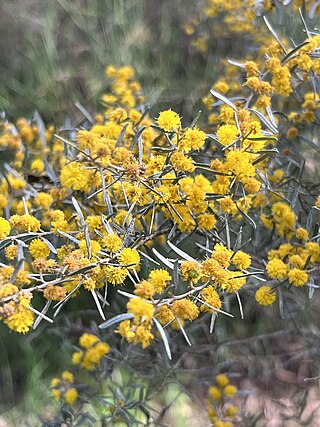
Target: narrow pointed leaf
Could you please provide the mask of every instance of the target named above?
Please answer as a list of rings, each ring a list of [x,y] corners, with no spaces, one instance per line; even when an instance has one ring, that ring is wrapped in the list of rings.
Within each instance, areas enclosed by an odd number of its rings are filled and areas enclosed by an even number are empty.
[[[125,320],[130,320],[134,318],[134,315],[130,313],[125,313],[116,316],[99,325],[100,330],[101,329],[105,329],[108,328],[113,325],[117,323],[119,323]]]
[[[153,320],[160,334],[164,344],[167,355],[170,361],[172,359],[171,352],[167,336],[166,337],[166,333],[164,329],[160,323],[157,319],[153,318]]]

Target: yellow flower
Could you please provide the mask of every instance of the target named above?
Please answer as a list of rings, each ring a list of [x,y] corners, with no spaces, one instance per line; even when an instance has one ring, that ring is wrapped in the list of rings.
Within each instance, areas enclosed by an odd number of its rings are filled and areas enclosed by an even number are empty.
[[[210,386],[208,391],[211,398],[216,401],[220,401],[222,396],[222,394],[218,387],[214,386]]]
[[[119,264],[125,266],[129,269],[133,269],[138,267],[140,263],[140,256],[137,250],[136,250],[129,248],[124,248],[120,253],[118,257],[119,263]]]
[[[320,247],[319,243],[313,242],[307,242],[305,246],[306,250],[307,248],[308,255],[311,255],[311,261],[312,263],[320,261]]]
[[[219,203],[221,211],[224,213],[230,214],[234,214],[238,212],[237,206],[236,205],[230,196],[227,196],[219,200]],[[229,186],[230,182],[228,180],[227,182],[227,191],[229,191]]]
[[[262,286],[256,291],[255,298],[257,302],[261,305],[269,305],[273,304],[276,300],[276,295],[274,291],[271,287],[267,286]]]
[[[192,150],[198,150],[204,145],[206,138],[206,134],[202,131],[197,128],[188,128],[179,142],[179,148],[183,149],[186,153],[187,153]]]
[[[229,380],[227,376],[223,374],[220,374],[216,376],[215,380],[218,386],[222,388],[223,388],[229,384]]]
[[[53,387],[57,387],[60,383],[60,379],[58,378],[53,378],[51,381],[51,386]]]
[[[90,371],[94,370],[94,368],[98,367],[99,364],[102,357],[110,351],[109,345],[107,343],[99,342],[93,347],[91,347],[85,352],[83,360],[81,364],[81,366]]]
[[[127,307],[128,313],[132,313],[134,315],[134,319],[136,323],[141,323],[142,317],[147,322],[149,322],[152,318],[154,314],[154,306],[141,298],[131,298],[127,304]]]
[[[244,186],[245,190],[249,193],[255,194],[260,190],[261,184],[259,181],[254,178],[250,178],[250,177],[244,180]]]
[[[273,260],[269,261],[266,267],[267,272],[270,278],[275,279],[281,280],[286,278],[287,276],[288,271],[288,267],[284,262],[279,259],[271,259]]]
[[[61,378],[65,381],[69,383],[73,383],[74,381],[74,375],[69,371],[63,371],[61,375]]]
[[[19,333],[23,333],[23,334],[27,333],[34,322],[34,316],[31,310],[28,309],[21,305],[19,305],[17,311],[11,316],[6,319],[5,318],[5,322],[10,329],[14,330]]]
[[[302,228],[298,228],[295,233],[295,234],[297,238],[297,239],[302,240],[304,241],[308,239],[308,231],[306,229]]]
[[[219,82],[215,83],[214,88],[216,91],[222,94],[226,94],[230,88],[228,84],[224,81],[217,81]]]
[[[71,388],[64,393],[64,399],[66,403],[72,406],[75,404],[78,398],[78,394],[77,390],[73,387],[74,388]]]
[[[197,283],[201,278],[201,266],[198,262],[194,261],[185,261],[181,264],[180,269],[181,275],[184,281],[190,281],[194,283]]]
[[[89,277],[85,279],[83,283],[83,286],[86,290],[91,291],[95,289],[96,287],[96,281],[94,280],[90,277]]]
[[[237,387],[233,385],[230,384],[226,386],[223,390],[223,394],[228,397],[234,397],[236,395],[237,391]]]
[[[25,215],[14,215],[10,217],[10,224],[12,228],[16,228],[20,231],[36,232],[40,230],[41,224],[39,220],[33,216],[28,214],[23,214]]]
[[[99,338],[96,336],[91,334],[85,333],[80,337],[79,342],[80,346],[85,349],[87,349],[90,347],[91,347],[99,341]]]
[[[18,252],[18,246],[13,244],[11,244],[5,248],[5,254],[6,258],[10,260],[15,260],[13,259],[17,258]]]
[[[50,254],[50,250],[45,242],[40,239],[33,239],[29,246],[30,255],[31,254],[33,258],[47,258]]]
[[[49,285],[43,292],[43,296],[47,299],[53,301],[59,301],[63,300],[66,296],[67,292],[65,288],[61,286],[53,285]]]
[[[113,253],[121,249],[123,244],[122,240],[118,235],[114,233],[115,234],[109,234],[104,237],[101,242],[101,245],[108,251],[112,253]]]
[[[135,334],[135,340],[140,343],[141,343],[143,349],[149,346],[154,338],[154,336],[150,331],[150,326],[145,327],[144,325],[141,325],[137,327]]]
[[[223,289],[229,292],[235,292],[242,288],[246,283],[246,277],[241,277],[242,273],[241,271],[227,271],[228,276],[227,283],[222,285],[221,284],[222,290]]]
[[[229,272],[222,267],[217,260],[211,258],[207,258],[202,264],[203,270],[203,275],[209,280],[220,286],[224,290],[228,285],[229,276]]]
[[[4,280],[9,281],[14,271],[14,267],[8,265],[4,267],[1,267],[0,269],[0,273],[3,279]]]
[[[259,69],[258,64],[252,61],[246,61],[245,66],[245,70],[247,74],[247,77],[251,77],[258,76],[259,74]]]
[[[271,103],[271,99],[270,96],[264,95],[260,95],[257,100],[257,106],[261,108],[265,108],[269,107]]]
[[[91,256],[93,256],[100,252],[101,248],[100,244],[96,241],[94,240],[90,240],[91,254]],[[83,252],[85,256],[88,256],[88,252],[87,243],[85,239],[81,239],[79,243],[79,249]]]
[[[19,286],[27,285],[31,283],[28,277],[28,271],[26,270],[19,270],[16,276],[15,283]]]
[[[302,259],[301,256],[297,255],[293,255],[289,257],[289,262],[293,267],[297,268],[302,269],[305,263],[305,260]]]
[[[228,125],[224,125],[220,126],[217,132],[217,136],[219,143],[223,145],[223,146],[227,146],[232,143],[238,138],[239,134],[239,132],[236,126],[227,124]]]
[[[173,321],[175,317],[172,311],[167,305],[162,305],[164,306],[159,307],[157,311],[155,316],[159,321],[162,325],[164,325],[168,323]]]
[[[61,396],[61,391],[57,389],[53,388],[55,389],[52,389],[52,394],[56,400],[60,400]]]
[[[0,217],[0,240],[1,240],[7,237],[10,233],[11,229],[9,221],[2,217]]]
[[[251,256],[242,251],[238,251],[233,257],[232,259],[232,263],[240,270],[244,270],[248,268],[251,264]]]
[[[170,109],[160,112],[160,113],[157,120],[158,126],[162,129],[167,132],[172,131],[177,131],[181,126],[181,121],[179,115],[175,112]]]
[[[189,320],[191,321],[195,319],[199,316],[199,310],[195,303],[194,303],[190,300],[186,298],[184,298],[179,300],[175,300],[172,305],[172,309],[176,317],[180,318],[184,320]]]
[[[60,175],[61,185],[66,188],[88,192],[92,188],[99,183],[99,176],[95,175],[94,171],[87,169],[77,162],[70,162],[62,168]]]
[[[219,243],[214,246],[214,250],[212,253],[211,257],[215,260],[223,267],[228,267],[230,264],[230,262],[233,252],[232,250],[228,249],[223,245]]]
[[[222,303],[219,296],[218,292],[210,285],[209,285],[202,290],[201,295],[201,299],[208,304],[213,307],[219,309],[221,309]],[[211,308],[208,305],[204,304],[199,308],[203,311],[207,312],[207,311],[215,313],[215,310]]]
[[[106,275],[107,281],[114,285],[118,285],[122,284],[125,280],[128,274],[128,270],[126,268],[110,266],[107,266],[106,271]]]
[[[203,214],[198,217],[199,228],[206,231],[207,230],[212,230],[216,225],[216,219],[215,215],[211,214]]]
[[[31,164],[31,170],[36,173],[42,173],[44,171],[45,167],[45,166],[44,162],[40,159],[35,159]]]
[[[37,195],[36,197],[35,195],[34,202],[35,206],[40,207],[44,209],[48,209],[52,204],[54,200],[53,201],[53,197],[49,194],[43,192],[39,192]]]
[[[225,414],[230,417],[234,417],[239,411],[238,407],[234,406],[236,405],[228,404],[225,408]]]
[[[99,366],[101,359],[111,350],[108,344],[99,340],[96,336],[89,334],[83,334],[80,339],[80,345],[85,349],[84,353],[83,351],[73,353],[72,358],[72,363],[75,365],[79,365],[88,371],[92,371]]]
[[[130,320],[125,320],[120,323],[118,329],[114,331],[119,334],[129,342],[129,343],[133,341],[135,337],[135,332],[132,331],[133,328],[131,327],[133,326]]]
[[[163,291],[167,285],[167,281],[168,282],[172,280],[172,278],[170,275],[166,270],[162,269],[156,269],[158,270],[154,270],[150,271],[148,280],[149,280],[152,285],[153,285],[156,292],[159,293]]]
[[[293,247],[292,245],[288,243],[283,243],[285,244],[281,244],[278,249],[278,252],[280,256],[280,258],[283,258],[288,255],[292,252]]]
[[[308,274],[304,271],[300,269],[296,268],[295,268],[291,270],[290,270],[288,274],[289,283],[292,285],[297,286],[302,286],[306,284],[308,280]]]
[[[75,352],[72,354],[72,358],[71,360],[73,365],[79,365],[83,356],[84,353],[81,351],[77,352]]]
[[[155,293],[155,289],[153,284],[150,281],[144,280],[143,281],[135,285],[135,287],[134,294],[142,298],[144,298],[148,299],[152,298]]]
[[[17,286],[10,283],[8,283],[0,286],[0,299],[2,299],[8,296],[14,295],[15,294],[19,292],[19,288]],[[1,279],[3,279],[2,275],[1,277],[0,275]]]
[[[173,166],[179,171],[187,172],[192,173],[195,169],[195,167],[191,158],[186,156],[181,152],[176,152],[172,154],[171,159],[170,159]]]
[[[276,202],[272,207],[273,220],[275,225],[276,229],[281,237],[287,235],[291,231],[295,224],[295,217],[294,213],[289,206],[282,202]]]

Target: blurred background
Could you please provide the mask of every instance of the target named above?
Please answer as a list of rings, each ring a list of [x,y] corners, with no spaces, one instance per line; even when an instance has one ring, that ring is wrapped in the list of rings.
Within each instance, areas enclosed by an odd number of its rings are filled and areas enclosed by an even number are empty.
[[[9,2],[1,2],[0,29],[0,72],[2,77],[0,87],[0,107],[11,117],[31,114],[36,108],[47,121],[63,119],[74,111],[74,102],[79,101],[90,109],[96,108],[99,95],[103,91],[105,83],[104,69],[107,64],[121,65],[126,64],[133,66],[143,86],[149,102],[153,104],[160,101],[173,107],[184,99],[186,107],[190,109],[199,98],[199,94],[205,94],[214,75],[213,58],[204,60],[203,56],[188,46],[188,38],[180,28],[185,20],[196,12],[197,1],[143,0],[53,0],[14,0]]]

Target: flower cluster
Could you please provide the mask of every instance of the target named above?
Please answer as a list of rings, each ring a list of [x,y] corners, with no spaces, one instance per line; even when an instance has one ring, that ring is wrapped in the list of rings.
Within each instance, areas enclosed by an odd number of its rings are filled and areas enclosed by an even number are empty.
[[[107,66],[108,90],[102,97],[103,110],[92,119],[85,118],[79,127],[69,132],[50,126],[46,128],[38,117],[30,121],[19,119],[14,126],[5,121],[1,128],[5,139],[19,142],[4,144],[4,150],[15,151],[9,165],[0,176],[0,240],[1,265],[0,308],[1,320],[15,331],[24,333],[44,320],[49,322],[62,310],[67,310],[69,300],[81,294],[97,307],[97,313],[103,320],[101,329],[117,324],[115,332],[129,342],[145,348],[162,339],[169,356],[170,350],[166,342],[173,327],[189,340],[185,328],[199,317],[215,319],[219,315],[234,316],[226,306],[225,301],[236,301],[242,317],[244,312],[241,300],[253,287],[258,304],[270,305],[276,301],[278,290],[311,286],[320,260],[318,236],[315,231],[319,189],[314,188],[308,193],[301,169],[297,174],[297,161],[290,158],[290,150],[281,145],[298,138],[305,129],[310,134],[319,115],[319,95],[308,86],[318,72],[319,36],[312,32],[305,42],[289,51],[289,42],[274,36],[273,31],[266,41],[256,40],[261,49],[254,59],[246,58],[243,63],[226,64],[225,81],[217,81],[208,97],[204,101],[210,112],[200,125],[199,116],[191,124],[172,109],[161,111],[153,119],[145,107],[142,89],[131,67]],[[73,362],[88,370],[94,370],[108,350],[104,344],[93,340],[90,346],[83,337],[82,350],[74,354]],[[241,8],[241,4],[212,2],[206,13],[212,17]],[[281,107],[291,98],[284,118],[272,113],[274,106]],[[113,312],[119,309],[118,298],[128,298],[126,313]],[[43,298],[43,306],[34,307],[35,292]],[[247,6],[248,20],[253,9]]]
[[[236,405],[232,404],[232,399],[236,397],[237,391],[237,387],[230,383],[228,376],[224,374],[220,374],[215,377],[215,385],[210,386],[208,390],[208,414],[211,422],[214,427],[231,427],[235,425],[234,422],[239,422],[239,409]]]
[[[109,353],[110,349],[109,345],[107,343],[103,342],[96,336],[91,334],[86,333],[81,336],[79,340],[79,344],[82,350],[73,353],[72,358],[72,363],[75,365],[85,369],[91,371],[98,368],[100,364],[101,360],[105,355]]]
[[[92,371],[98,368],[101,362],[101,360],[110,350],[108,343],[103,342],[96,336],[85,332],[79,339],[79,345],[83,349],[72,354],[72,364],[77,366],[78,368],[76,372],[72,372],[67,370],[62,372],[61,376],[58,378],[53,378],[51,381],[51,392],[55,399],[59,401],[63,404],[66,404],[72,406],[80,405],[82,403],[79,394],[83,389],[80,385],[75,384],[77,375],[79,374],[79,369],[83,368],[88,371]]]
[[[59,400],[63,399],[64,402],[69,405],[72,406],[76,404],[78,397],[78,392],[74,385],[74,375],[69,371],[65,371],[61,373],[61,378],[53,378],[51,381],[51,390],[52,394],[55,398],[55,399]]]

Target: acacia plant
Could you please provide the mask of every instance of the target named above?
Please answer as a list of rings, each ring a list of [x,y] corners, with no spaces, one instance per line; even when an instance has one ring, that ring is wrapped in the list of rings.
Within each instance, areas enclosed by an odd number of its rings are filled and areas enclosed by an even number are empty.
[[[212,334],[217,317],[222,325],[226,316],[236,320],[244,317],[246,305],[269,306],[279,303],[280,315],[285,316],[286,301],[291,300],[290,310],[300,310],[299,301],[317,293],[320,257],[319,222],[320,199],[319,182],[312,180],[301,153],[301,144],[307,144],[310,149],[318,149],[319,109],[320,34],[308,29],[300,9],[304,29],[304,40],[297,42],[278,36],[266,16],[263,37],[256,37],[256,27],[249,33],[257,48],[243,58],[223,63],[224,77],[218,80],[203,101],[208,112],[198,114],[191,123],[170,109],[162,111],[155,118],[151,115],[140,85],[130,66],[109,66],[105,69],[110,88],[102,97],[103,112],[93,116],[84,110],[85,119],[75,128],[46,127],[37,113],[32,120],[18,119],[14,125],[3,118],[1,123],[0,242],[1,257],[0,278],[0,318],[11,330],[24,334],[38,328],[40,322],[52,323],[57,316],[67,315],[71,300],[93,301],[98,311],[93,318],[100,327],[80,336],[79,347],[72,355],[73,371],[68,370],[52,380],[52,393],[61,405],[61,413],[51,421],[43,420],[43,425],[61,425],[63,420],[71,425],[93,425],[99,419],[103,426],[112,421],[129,425],[159,423],[162,415],[149,407],[157,394],[155,384],[150,387],[132,373],[134,380],[127,382],[126,396],[112,378],[119,361],[124,362],[121,346],[129,344],[135,355],[145,354],[147,370],[155,377],[157,358],[162,358],[166,367],[174,366],[180,351],[171,337],[181,335],[188,345],[196,344],[199,332],[189,332],[190,326],[203,320]],[[217,375],[215,386],[209,388],[209,415],[213,426],[232,426],[241,421],[236,406],[222,400],[236,395],[236,389],[225,375]],[[205,13],[213,19],[223,13],[225,23],[241,18],[241,14],[227,14],[238,2],[212,2]],[[88,403],[99,408],[94,414],[86,409]],[[87,384],[83,384],[84,370],[91,374]],[[101,385],[92,392],[92,377]],[[246,20],[236,31],[247,32]],[[154,351],[158,356],[149,364]],[[317,13],[314,5],[310,13]]]

